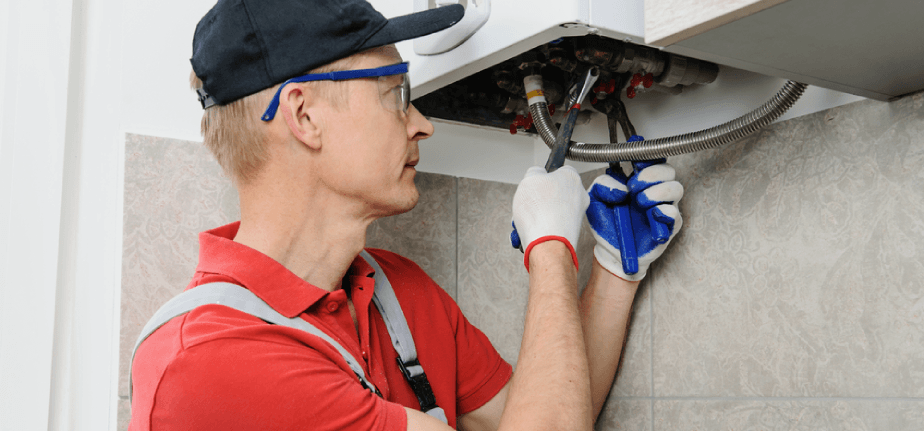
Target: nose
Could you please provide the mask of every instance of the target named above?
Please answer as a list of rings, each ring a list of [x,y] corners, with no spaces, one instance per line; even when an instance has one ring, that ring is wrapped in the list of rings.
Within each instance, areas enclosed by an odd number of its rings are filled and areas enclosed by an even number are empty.
[[[411,103],[408,108],[408,119],[407,130],[409,140],[416,141],[422,140],[431,137],[434,131],[434,128],[431,122],[424,117]]]

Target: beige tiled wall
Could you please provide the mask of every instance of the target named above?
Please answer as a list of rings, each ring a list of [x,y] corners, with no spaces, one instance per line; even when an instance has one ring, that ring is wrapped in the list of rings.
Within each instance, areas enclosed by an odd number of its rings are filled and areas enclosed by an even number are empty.
[[[411,259],[419,265],[442,287],[455,299],[457,295],[456,258],[457,228],[457,178],[445,175],[420,173],[414,178],[421,195],[418,205],[411,212],[375,221],[368,230],[366,246],[389,250]]]
[[[664,258],[653,267],[637,295],[623,368],[597,425],[597,430],[924,430],[924,106],[924,94],[889,103],[861,102],[776,124],[750,138],[721,149],[671,158],[687,191],[681,205],[686,225]],[[419,173],[420,205],[408,214],[376,222],[368,233],[368,246],[390,249],[414,259],[458,301],[466,315],[490,337],[504,358],[515,364],[522,331],[528,285],[521,254],[509,247],[510,207],[515,185]],[[156,307],[184,287],[196,264],[196,232],[236,218],[235,194],[200,144],[130,135],[127,142],[122,333],[123,364],[139,328]],[[588,279],[593,239],[586,233],[579,244],[582,283]],[[603,169],[582,175],[588,184]],[[127,401],[121,400],[121,424],[125,420]],[[120,396],[126,396],[124,367]]]
[[[890,103],[864,101],[787,121],[720,151],[710,151],[672,159],[687,190],[681,208],[686,218],[684,230],[658,267],[650,287],[652,295],[653,429],[821,429],[924,430],[924,232],[924,95],[919,94]]]
[[[239,215],[236,193],[228,180],[221,175],[220,169],[200,143],[128,134],[126,138],[121,314],[118,424],[120,431],[127,428],[130,411],[129,403],[128,362],[138,334],[148,319],[160,306],[186,286],[195,268],[198,256],[198,232],[235,220]]]

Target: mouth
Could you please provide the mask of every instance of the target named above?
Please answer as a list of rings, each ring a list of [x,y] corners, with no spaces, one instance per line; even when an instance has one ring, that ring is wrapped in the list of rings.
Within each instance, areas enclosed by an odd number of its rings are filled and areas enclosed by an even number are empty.
[[[406,164],[407,167],[411,167],[414,168],[419,163],[419,159],[415,159],[410,161]]]

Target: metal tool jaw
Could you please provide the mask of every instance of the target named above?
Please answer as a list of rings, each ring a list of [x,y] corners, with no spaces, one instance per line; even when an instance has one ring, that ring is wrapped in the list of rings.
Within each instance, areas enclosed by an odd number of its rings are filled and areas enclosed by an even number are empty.
[[[573,106],[571,108],[577,107],[579,110],[580,104],[587,96],[590,92],[595,83],[600,75],[599,70],[595,67],[593,67],[588,69],[585,76],[583,85],[578,96],[575,101]]]
[[[596,67],[592,67],[586,72],[583,84],[572,106],[569,107],[568,113],[561,126],[552,147],[551,153],[545,166],[546,172],[552,172],[563,166],[570,142],[577,116],[580,110],[580,104],[590,91],[600,74]]]

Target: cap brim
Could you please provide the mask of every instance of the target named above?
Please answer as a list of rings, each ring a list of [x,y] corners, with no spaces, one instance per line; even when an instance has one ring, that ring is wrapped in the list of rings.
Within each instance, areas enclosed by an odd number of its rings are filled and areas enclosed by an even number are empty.
[[[457,23],[463,18],[465,11],[463,5],[456,4],[427,10],[389,19],[386,25],[373,35],[363,44],[361,49],[368,49],[391,44],[428,35],[446,29]]]

